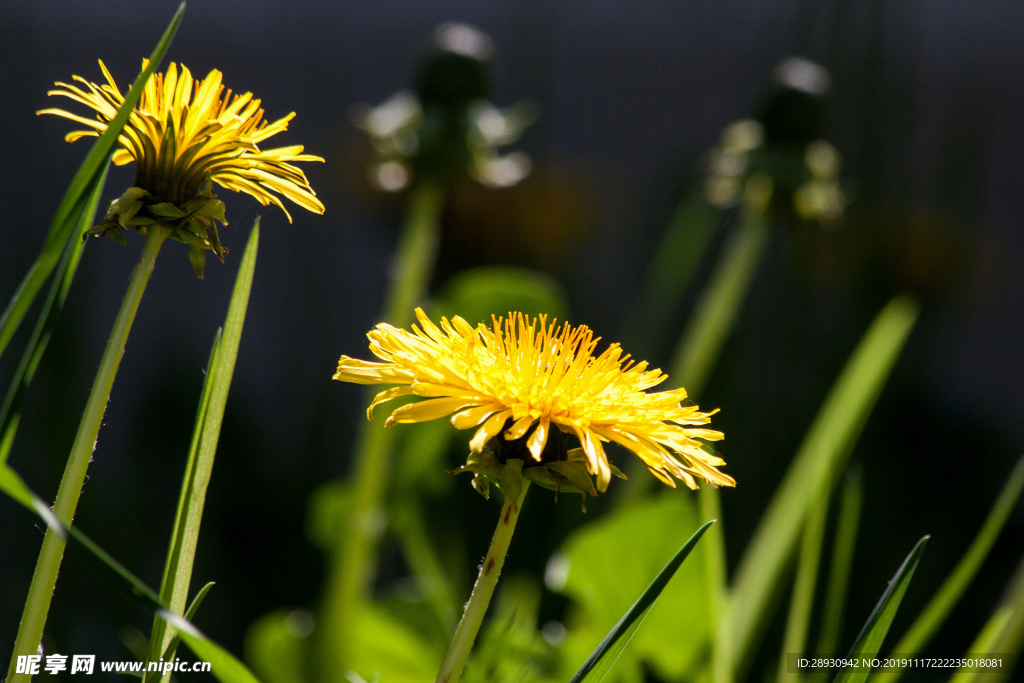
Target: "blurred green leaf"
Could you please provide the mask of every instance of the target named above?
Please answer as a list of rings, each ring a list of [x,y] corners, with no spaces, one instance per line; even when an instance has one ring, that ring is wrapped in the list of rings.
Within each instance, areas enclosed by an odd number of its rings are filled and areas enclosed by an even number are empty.
[[[732,668],[737,678],[741,678],[755,651],[758,637],[769,618],[768,606],[794,550],[810,505],[833,487],[895,363],[918,314],[918,304],[904,296],[897,296],[883,309],[859,343],[830,392],[761,520],[737,570],[731,601],[726,613]]]
[[[0,411],[0,465],[7,460],[20,419],[20,414],[25,394],[45,351],[54,327],[68,294],[85,246],[82,236],[91,225],[104,187],[109,166],[105,166],[98,182],[89,196],[76,230],[66,246],[46,300],[42,307],[38,320],[26,347]]]
[[[870,615],[846,658],[876,658],[880,653],[881,648],[889,629],[922,555],[929,536],[924,536],[915,546],[890,582],[879,602]],[[866,668],[846,668],[839,672],[834,683],[863,683],[871,671]]]
[[[541,596],[540,586],[529,576],[502,577],[493,611],[495,615],[486,625],[460,679],[461,683],[528,683],[544,679],[552,670],[554,650],[544,640],[537,628],[537,621]]]
[[[565,321],[568,314],[564,290],[558,282],[549,276],[529,269],[501,266],[488,266],[464,271],[456,275],[450,280],[436,300],[435,307],[439,314],[448,317],[458,314],[474,326],[481,322],[490,325],[492,316],[503,317],[510,311],[530,316],[547,314],[549,324],[554,320]]]
[[[570,627],[570,638],[575,639],[574,630],[581,629],[593,639],[610,628],[607,636],[573,680],[597,681],[604,675],[629,641],[644,616],[647,625],[633,640],[628,652],[630,657],[650,663],[659,676],[670,680],[677,678],[693,666],[708,642],[708,605],[704,592],[704,568],[700,558],[681,568],[679,581],[667,583],[711,523],[699,527],[693,503],[688,496],[671,492],[622,509],[575,532],[567,541],[561,554],[551,560],[546,578],[549,587],[572,597],[580,608]],[[656,574],[657,579],[644,589],[645,578]],[[642,593],[641,598],[630,606],[630,597]],[[672,557],[668,554],[681,545],[682,549]]]
[[[56,265],[86,211],[92,195],[104,176],[111,155],[129,115],[141,96],[143,87],[162,60],[181,22],[184,10],[182,2],[150,57],[149,64],[135,80],[122,105],[104,133],[98,137],[66,191],[52,221],[41,252],[11,299],[0,319],[0,356],[33,302],[39,290]]]
[[[1021,458],[1012,472],[978,534],[959,563],[893,650],[909,657],[920,651],[941,626],[970,584],[988,555],[1019,498],[1024,485],[1024,458]],[[894,683],[902,673],[903,669],[889,669],[878,672],[872,679],[873,683]]]
[[[0,465],[0,489],[41,517],[48,527],[68,541],[70,547],[78,552],[102,576],[128,596],[165,620],[181,634],[181,638],[200,659],[211,662],[211,673],[223,683],[258,683],[257,679],[232,655],[202,634],[194,625],[183,617],[171,612],[155,592],[75,527],[63,524],[40,498],[30,491],[17,474],[6,465]]]
[[[1013,674],[1020,651],[1024,643],[1024,561],[1022,561],[1011,578],[1002,599],[992,615],[968,650],[967,655],[980,655],[997,654],[1004,661],[1000,672],[987,672],[976,670],[960,670],[951,678],[950,683],[974,683],[979,680],[988,683],[1001,683]]]
[[[371,604],[367,604],[356,613],[357,620],[353,632],[354,639],[350,669],[367,681],[379,676],[380,681],[390,683],[422,683],[433,680],[442,662],[444,651],[434,646],[420,635],[389,615],[381,607]]]
[[[261,617],[249,627],[245,637],[244,651],[246,660],[264,683],[298,683],[311,680],[307,666],[308,646],[313,620],[309,612],[299,611],[278,610]]]
[[[218,330],[210,353],[205,380],[197,413],[161,586],[161,598],[176,614],[184,611],[187,600],[207,489],[211,476],[225,408],[238,351],[253,279],[259,240],[259,217],[254,224],[240,264],[227,314],[224,328]],[[169,646],[174,634],[168,630],[164,619],[155,619],[151,633],[150,656],[155,661]],[[146,672],[145,681],[156,681],[166,677],[161,672]]]

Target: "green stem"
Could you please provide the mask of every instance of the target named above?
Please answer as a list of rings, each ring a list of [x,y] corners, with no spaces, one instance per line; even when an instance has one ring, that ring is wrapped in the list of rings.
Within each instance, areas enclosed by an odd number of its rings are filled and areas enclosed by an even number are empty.
[[[466,606],[444,660],[434,683],[457,683],[460,677],[474,643],[497,583],[530,481],[523,478],[519,495],[514,500],[512,495],[506,495],[499,521],[470,598]]]
[[[153,271],[156,257],[168,233],[165,229],[154,226],[150,230],[140,259],[135,268],[101,360],[58,491],[53,510],[57,517],[69,526],[72,522],[115,377],[122,357],[127,339],[145,288]],[[22,683],[31,679],[30,675],[14,673],[18,655],[36,654],[41,639],[66,542],[50,529],[44,538],[29,591],[18,632],[7,679],[9,683]]]
[[[383,428],[383,419],[363,425],[354,455],[354,485],[352,521],[341,536],[333,554],[322,611],[319,644],[320,679],[325,682],[336,680],[344,674],[352,641],[354,615],[360,603],[368,599],[376,569],[378,544],[386,522],[383,504],[393,446],[393,433]],[[443,185],[435,181],[424,180],[415,188],[396,257],[394,273],[384,308],[384,320],[398,327],[405,327],[412,319],[413,309],[425,296],[433,266],[439,237],[439,224],[445,196]]]

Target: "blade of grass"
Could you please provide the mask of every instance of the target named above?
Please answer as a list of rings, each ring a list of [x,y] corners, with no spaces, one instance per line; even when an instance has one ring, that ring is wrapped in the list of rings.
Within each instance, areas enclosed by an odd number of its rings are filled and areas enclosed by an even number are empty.
[[[211,663],[211,673],[223,683],[259,683],[256,679],[239,660],[204,635],[189,621],[180,615],[173,613],[154,591],[75,527],[66,524],[50,511],[47,505],[27,487],[18,475],[6,465],[0,465],[0,489],[43,519],[49,529],[64,539],[104,578],[132,599],[170,623],[181,635],[182,639],[197,656]]]
[[[135,80],[122,105],[104,133],[96,140],[65,193],[54,216],[41,252],[11,299],[0,319],[0,356],[33,302],[39,290],[56,265],[89,202],[89,196],[99,184],[121,132],[132,110],[141,96],[143,87],[164,57],[182,20],[185,4],[182,2],[150,57],[150,63]]]
[[[866,622],[848,655],[847,659],[875,658],[879,655],[882,645],[922,555],[929,536],[924,536],[916,545],[904,561]],[[871,670],[866,667],[848,667],[839,672],[833,683],[864,683]]]
[[[606,676],[666,586],[705,532],[717,520],[710,520],[701,526],[666,565],[650,585],[592,653],[573,677],[569,683],[600,683]]]
[[[987,683],[1000,683],[1008,678],[1013,672],[1017,658],[1024,642],[1024,560],[1018,566],[1008,585],[1004,596],[992,615],[968,650],[968,656],[979,655],[986,656],[990,653],[1005,659],[999,672],[961,669],[950,679],[950,683],[974,683],[981,680]]]
[[[21,409],[27,389],[44,354],[54,327],[67,297],[85,247],[84,232],[91,226],[106,180],[108,165],[103,170],[88,199],[85,209],[81,214],[77,228],[66,246],[46,300],[42,307],[38,320],[26,347],[0,411],[0,464],[5,463],[10,452],[20,419]]]
[[[925,647],[956,605],[984,562],[1024,489],[1024,457],[1017,464],[1003,488],[978,534],[963,557],[922,612],[893,649],[902,656],[911,657]],[[893,683],[901,676],[903,669],[882,670],[872,677],[872,683]]]
[[[778,678],[779,683],[786,681],[800,681],[799,672],[787,673],[787,654],[794,653],[801,658],[805,652],[809,625],[815,593],[829,499],[828,492],[822,490],[807,515],[803,532],[794,585],[780,659]]]
[[[209,591],[215,584],[215,582],[207,582],[200,590],[190,604],[184,616],[187,621],[192,621],[195,615]],[[181,640],[180,634],[176,634],[161,657],[162,661],[171,661],[174,657]]]
[[[811,502],[832,488],[892,369],[918,314],[918,304],[904,296],[897,296],[881,311],[860,342],[831,390],[761,521],[738,567],[732,596],[725,617],[731,638],[730,659],[732,674],[741,678],[754,653],[757,639],[763,628],[770,599],[793,552]]]
[[[258,248],[260,219],[256,218],[240,264],[223,331],[218,330],[211,351],[185,472],[159,596],[175,613],[182,614],[186,605],[208,484],[211,478],[218,440],[239,346],[253,279]],[[156,619],[151,633],[150,656],[154,661],[168,648],[174,634],[163,619]],[[151,681],[169,678],[170,673],[147,672],[144,680]]]
[[[850,470],[846,476],[841,499],[831,561],[827,591],[816,652],[822,657],[831,657],[836,654],[841,633],[844,612],[862,505],[863,494],[862,474],[859,466]],[[828,669],[816,669],[812,676],[812,683],[825,683],[828,676]]]

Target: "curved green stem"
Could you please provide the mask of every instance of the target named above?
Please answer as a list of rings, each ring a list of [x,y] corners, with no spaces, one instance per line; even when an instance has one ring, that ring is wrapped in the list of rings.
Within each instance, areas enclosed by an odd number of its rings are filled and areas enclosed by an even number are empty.
[[[102,357],[64,472],[53,509],[58,518],[69,526],[72,522],[115,377],[122,357],[127,339],[145,288],[153,271],[156,257],[168,233],[165,229],[155,226],[150,229],[140,260],[135,268]],[[18,656],[35,654],[40,643],[66,542],[50,529],[44,538],[21,620],[7,677],[8,683],[23,683],[31,679],[30,675],[14,673]]]
[[[523,478],[519,495],[514,497],[507,489],[501,516],[471,595],[434,683],[457,683],[467,661],[498,580],[530,481]]]
[[[382,420],[364,424],[354,454],[353,508],[348,527],[339,538],[331,560],[322,612],[319,642],[319,660],[320,678],[324,683],[343,679],[352,642],[354,616],[360,603],[366,600],[371,590],[376,567],[378,544],[386,522],[383,502],[388,478],[388,467],[393,448],[393,432],[384,429]],[[443,186],[436,181],[424,180],[415,188],[396,257],[392,279],[384,310],[384,320],[393,325],[404,328],[412,319],[413,309],[425,296],[433,266],[439,237],[439,223],[445,195]]]

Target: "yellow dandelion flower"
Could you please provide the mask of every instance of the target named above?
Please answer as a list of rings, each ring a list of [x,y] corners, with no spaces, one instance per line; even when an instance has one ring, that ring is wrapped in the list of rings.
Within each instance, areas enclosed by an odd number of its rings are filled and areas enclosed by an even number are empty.
[[[112,205],[106,221],[92,232],[107,232],[122,242],[121,231],[131,226],[144,230],[157,222],[173,230],[171,236],[190,245],[190,251],[210,249],[223,258],[215,223],[225,223],[222,204],[213,198],[211,182],[228,189],[249,194],[265,206],[273,204],[283,210],[291,223],[291,217],[278,195],[320,215],[325,211],[302,170],[291,162],[324,161],[321,157],[305,154],[301,145],[262,150],[258,144],[285,130],[294,113],[272,122],[265,121],[261,102],[250,93],[234,94],[223,86],[221,72],[213,69],[204,80],[195,80],[188,68],[171,63],[165,73],[156,73],[149,79],[118,140],[119,146],[111,158],[116,165],[137,164],[135,187]],[[67,142],[104,133],[125,98],[102,61],[98,61],[106,83],[98,84],[73,76],[83,87],[60,82],[47,95],[66,97],[94,110],[94,120],[55,107],[36,112],[64,117],[88,128],[67,133]]]
[[[695,489],[697,477],[715,485],[734,486],[736,481],[716,468],[725,462],[701,448],[702,442],[723,439],[721,432],[698,427],[709,423],[711,413],[698,412],[698,407],[680,405],[687,395],[684,389],[647,392],[667,378],[660,370],[647,370],[647,362],[632,363],[616,343],[595,356],[598,340],[586,326],[548,325],[544,316],[531,320],[518,313],[494,320],[491,330],[482,324],[474,328],[461,318],[441,319],[440,329],[419,309],[415,309],[419,324],[408,331],[380,323],[369,335],[371,352],[384,362],[370,362],[342,356],[334,379],[362,384],[399,384],[378,394],[368,408],[368,419],[377,405],[408,394],[428,399],[406,404],[392,412],[385,426],[431,420],[450,415],[456,429],[477,429],[469,444],[474,455],[488,448],[500,457],[523,457],[525,469],[552,460],[569,461],[560,433],[578,438],[587,471],[597,477],[597,489],[604,492],[613,472],[602,444],[616,442],[638,456],[656,477],[672,487],[676,477]]]

